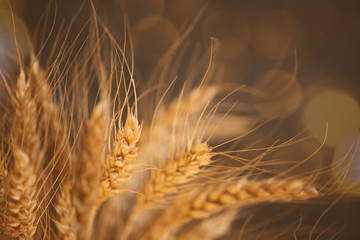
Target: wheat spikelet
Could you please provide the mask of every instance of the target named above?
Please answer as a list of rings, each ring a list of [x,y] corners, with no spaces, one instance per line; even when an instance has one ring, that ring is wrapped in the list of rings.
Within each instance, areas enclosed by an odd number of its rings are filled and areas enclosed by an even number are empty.
[[[178,192],[178,185],[185,184],[195,177],[200,171],[200,168],[207,165],[211,162],[211,157],[210,153],[211,149],[207,144],[197,141],[194,145],[189,147],[189,151],[178,153],[174,159],[170,160],[163,170],[155,170],[146,184],[143,195],[139,196],[135,211],[136,211],[144,207],[152,207],[154,202],[165,202],[166,195]]]
[[[37,191],[35,181],[36,181],[36,177],[33,172],[34,170],[29,158],[25,153],[18,149],[13,151],[14,162],[14,166],[10,171],[7,178],[8,178],[7,188],[5,194],[5,200],[6,210],[3,214],[2,219],[3,219],[2,226],[2,235],[8,237],[20,239],[30,239],[34,235],[36,228],[35,220],[36,216],[35,210],[37,203],[35,196]]]
[[[68,185],[63,186],[56,195],[55,199],[53,203],[53,210],[51,219],[52,219],[54,226],[51,233],[51,239],[58,240],[70,240],[77,239],[75,236],[75,231],[77,226],[73,224],[73,220],[75,216],[75,212],[71,202],[71,198],[69,193],[70,189],[70,184],[66,184]]]
[[[119,186],[122,186],[127,180],[131,175],[131,171],[136,166],[132,163],[138,154],[138,150],[137,143],[139,140],[141,132],[141,128],[135,115],[129,113],[126,120],[124,127],[119,129],[116,135],[116,138],[113,145],[113,153],[109,154],[106,161],[107,165],[102,177],[101,184],[98,197],[98,204],[105,200],[107,197],[115,195],[118,191]]]
[[[128,235],[130,234],[132,226],[136,220],[136,218],[141,211],[146,208],[152,208],[156,207],[156,203],[160,202],[165,203],[166,201],[166,196],[170,194],[176,194],[178,190],[179,185],[187,183],[195,178],[196,174],[200,172],[200,168],[207,165],[211,162],[210,148],[204,143],[197,141],[192,147],[189,143],[189,150],[180,152],[172,159],[168,162],[164,169],[152,171],[152,174],[146,184],[142,194],[138,196],[137,201],[132,211],[123,233],[120,239],[127,239]]]
[[[14,92],[11,97],[11,103],[13,111],[11,119],[12,119],[12,123],[11,136],[13,143],[22,149],[29,157],[35,166],[35,162],[38,161],[38,149],[40,145],[40,137],[37,130],[38,122],[38,118],[37,113],[36,104],[34,100],[31,95],[31,87],[30,83],[25,81],[25,72],[21,70]]]
[[[256,203],[265,202],[282,202],[298,200],[304,200],[315,197],[319,195],[317,191],[314,187],[307,185],[302,180],[270,179],[261,181],[244,179],[238,182],[229,184],[220,184],[217,186],[212,186],[202,189],[191,196],[187,196],[187,199],[181,198],[176,200],[165,209],[163,213],[159,216],[152,228],[146,234],[146,239],[158,239],[159,233],[166,232],[170,235],[180,228],[185,223],[193,219],[205,219],[210,217],[214,214],[226,209],[245,206]],[[176,219],[176,221],[171,220]]]
[[[41,191],[39,197],[42,205],[38,207],[42,213],[40,221],[41,228],[37,228],[36,237],[55,237],[62,231],[53,231],[48,224],[56,225],[55,223],[69,224],[67,227],[62,226],[58,228],[71,228],[71,221],[63,221],[62,214],[56,214],[60,209],[65,207],[64,204],[68,204],[66,207],[69,212],[73,211],[73,204],[67,199],[70,198],[70,187],[65,191],[62,189],[72,177],[71,167],[70,163],[73,156],[71,152],[69,130],[69,124],[59,104],[53,100],[53,92],[48,83],[48,74],[40,69],[39,62],[34,57],[29,72],[29,81],[32,88],[32,95],[37,107],[39,114],[39,121],[38,119],[39,130],[42,134],[42,145],[41,145],[39,162],[43,164],[41,167],[42,172],[41,179],[39,182]]]
[[[53,91],[48,83],[48,77],[46,73],[41,70],[37,59],[33,59],[32,65],[30,71],[30,78],[29,80],[33,90],[33,95],[38,108],[40,112],[39,121],[39,125],[41,126],[45,136],[43,150],[49,159],[53,157],[55,158],[51,162],[53,170],[53,176],[58,182],[62,182],[66,175],[69,179],[70,175],[66,173],[70,168],[70,154],[69,131],[68,129],[70,124],[64,116],[65,112],[61,109],[60,105],[53,100]]]
[[[11,115],[12,127],[10,134],[11,139],[10,141],[13,158],[13,165],[10,169],[4,182],[3,190],[4,192],[4,203],[7,207],[3,217],[3,235],[10,237],[17,237],[20,239],[29,239],[34,235],[36,228],[36,207],[37,203],[36,196],[37,191],[36,182],[35,165],[37,160],[37,149],[39,146],[39,137],[37,134],[37,120],[35,104],[31,97],[31,90],[28,82],[25,81],[25,74],[22,70],[13,93],[11,93],[11,104],[13,108]]]
[[[98,191],[100,183],[101,171],[104,167],[103,164],[105,149],[105,142],[107,130],[107,112],[109,108],[107,101],[103,101],[98,104],[94,108],[90,118],[85,124],[85,131],[81,137],[81,147],[76,157],[75,174],[75,179],[74,186],[72,190],[72,194],[76,213],[77,225],[78,223],[77,239],[87,239],[91,232],[93,214],[92,213],[95,202],[98,195]]]
[[[316,189],[313,186],[306,184],[303,180],[271,179],[261,181],[253,180],[248,181],[244,179],[239,182],[230,184],[222,184],[218,186],[199,193],[194,200],[193,199],[184,213],[184,216],[195,218],[202,218],[207,217],[211,214],[222,210],[229,207],[242,206],[260,202],[282,202],[298,200],[304,200],[315,197],[319,195]]]

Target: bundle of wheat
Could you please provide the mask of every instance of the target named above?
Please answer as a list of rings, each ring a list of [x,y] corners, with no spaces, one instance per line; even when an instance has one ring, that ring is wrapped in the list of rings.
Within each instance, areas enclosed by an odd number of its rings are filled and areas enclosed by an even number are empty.
[[[52,62],[41,69],[38,56],[33,53],[28,64],[19,58],[20,72],[15,82],[5,78],[4,83],[10,99],[1,105],[0,210],[0,235],[2,239],[198,239],[216,239],[226,234],[237,217],[237,209],[264,202],[300,202],[326,195],[329,188],[315,187],[317,172],[304,176],[285,175],[291,171],[272,173],[265,167],[272,164],[263,160],[267,154],[290,143],[274,145],[260,149],[238,149],[236,144],[262,125],[252,126],[256,118],[233,115],[230,119],[232,101],[227,109],[221,105],[234,91],[227,93],[224,86],[210,79],[212,64],[200,68],[199,72],[204,69],[204,77],[196,83],[185,85],[174,98],[167,95],[174,81],[164,87],[159,84],[154,95],[137,95],[132,65],[127,60],[126,48],[120,48],[106,28],[101,33],[94,13],[93,31],[81,51],[73,56],[73,45],[60,44],[58,54]],[[158,76],[165,76],[187,31],[159,63],[168,62]],[[242,151],[261,153],[248,159],[237,155]],[[228,126],[241,126],[241,128],[228,130]],[[110,45],[110,53],[106,51],[106,40]],[[141,117],[152,112],[151,118]],[[228,140],[218,142],[218,138]]]

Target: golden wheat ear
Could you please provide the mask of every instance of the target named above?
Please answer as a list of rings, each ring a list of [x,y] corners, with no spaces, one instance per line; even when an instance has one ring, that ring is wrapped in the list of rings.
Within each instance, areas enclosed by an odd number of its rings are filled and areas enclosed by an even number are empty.
[[[144,189],[137,197],[137,201],[132,210],[129,218],[127,222],[123,233],[120,239],[127,239],[134,224],[142,211],[146,209],[153,209],[159,206],[159,204],[166,204],[168,199],[169,195],[175,195],[179,193],[179,185],[184,185],[195,179],[200,172],[202,167],[207,166],[211,161],[211,156],[210,152],[211,150],[206,143],[202,143],[200,140],[193,144],[189,143],[188,150],[178,152],[174,158],[168,161],[168,162],[163,169],[156,169],[152,171],[150,178],[146,183]]]
[[[245,179],[235,183],[223,183],[216,186],[211,185],[201,189],[197,189],[194,193],[182,198],[177,199],[168,205],[155,221],[152,228],[148,228],[146,232],[147,239],[166,239],[166,236],[173,234],[182,226],[186,223],[194,219],[204,219],[211,218],[215,214],[225,210],[248,206],[256,203],[267,202],[287,202],[292,201],[305,200],[319,196],[318,191],[312,186],[301,180],[276,179],[271,179],[259,181],[255,180],[247,180]],[[162,237],[164,232],[168,234],[166,234]]]
[[[51,74],[43,71],[40,67],[39,62],[35,57],[32,57],[32,62],[29,69],[29,83],[31,87],[31,93],[35,102],[38,115],[38,130],[41,134],[41,146],[39,152],[40,157],[39,161],[41,165],[38,184],[40,189],[39,202],[40,219],[38,221],[41,227],[37,227],[36,238],[42,238],[63,239],[61,228],[73,229],[70,221],[64,221],[63,213],[58,213],[62,208],[66,207],[69,212],[73,212],[73,206],[72,202],[68,200],[70,197],[70,187],[73,176],[71,170],[71,163],[74,158],[71,149],[70,133],[71,125],[71,119],[68,118],[67,110],[63,102],[55,101],[55,90],[59,87],[55,86],[51,87],[49,83]],[[68,227],[60,225],[66,223]],[[67,185],[67,190],[62,189]],[[58,231],[56,226],[61,226]],[[61,81],[61,78],[56,80]]]
[[[76,154],[75,171],[74,177],[75,179],[72,191],[72,196],[76,213],[76,224],[78,225],[77,234],[77,239],[87,239],[90,237],[92,228],[92,222],[95,216],[94,208],[98,195],[100,184],[102,168],[104,170],[104,159],[108,122],[107,118],[109,110],[109,105],[107,101],[103,100],[96,105],[93,110],[89,120],[85,121],[85,128],[80,138],[81,144],[80,148]]]
[[[53,223],[51,234],[50,232],[51,239],[58,240],[62,240],[64,239],[69,240],[73,240],[77,239],[75,233],[76,235],[76,228],[79,226],[73,223],[75,216],[75,211],[71,201],[71,197],[69,194],[71,185],[67,182],[66,185],[61,187],[57,193],[53,202],[53,208],[51,213],[52,225]]]
[[[302,180],[298,180],[276,179],[271,179],[259,181],[255,180],[243,180],[239,182],[230,184],[221,184],[215,188],[211,188],[198,194],[196,198],[189,204],[187,211],[184,211],[184,215],[187,215],[192,218],[202,218],[207,217],[211,214],[222,210],[229,207],[244,206],[261,202],[284,202],[300,200],[305,200],[319,196],[319,194],[315,187],[308,184]]]
[[[139,124],[137,117],[133,114],[129,113],[126,119],[124,126],[119,129],[116,134],[116,138],[113,145],[113,153],[109,153],[106,162],[106,167],[103,172],[101,179],[101,185],[100,187],[96,205],[98,206],[109,197],[116,195],[120,192],[120,187],[124,185],[132,174],[135,167],[134,161],[138,155],[138,149],[137,144],[139,140],[141,132],[141,127]]]
[[[171,159],[164,167],[163,169],[157,170],[153,170],[151,177],[147,182],[142,195],[138,196],[138,201],[135,206],[135,212],[139,211],[144,208],[154,207],[156,203],[160,202],[164,203],[168,195],[177,193],[179,185],[188,183],[195,178],[197,174],[201,171],[201,167],[207,166],[211,161],[211,153],[210,155],[211,148],[207,144],[200,141],[197,141],[192,147],[190,144],[189,150],[177,153],[175,158]]]
[[[38,191],[36,184],[36,177],[37,151],[40,142],[37,130],[37,123],[36,106],[31,96],[31,91],[29,83],[25,80],[25,74],[22,70],[16,84],[12,90],[11,95],[11,104],[12,110],[10,115],[12,126],[10,130],[10,156],[8,173],[2,181],[4,198],[1,202],[7,207],[1,211],[1,217],[2,221],[1,225],[3,238],[9,238],[28,239],[32,238],[36,230],[36,210],[37,202],[36,195]]]

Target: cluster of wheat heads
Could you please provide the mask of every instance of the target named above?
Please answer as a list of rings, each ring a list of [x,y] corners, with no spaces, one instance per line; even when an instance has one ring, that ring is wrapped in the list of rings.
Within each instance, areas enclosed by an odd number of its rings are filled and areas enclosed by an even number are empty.
[[[132,65],[127,62],[125,48],[120,48],[106,31],[100,35],[96,23],[94,33],[78,54],[72,54],[73,45],[60,44],[55,60],[42,69],[36,55],[32,54],[29,61],[22,64],[15,80],[11,81],[2,73],[9,98],[1,104],[0,209],[0,239],[210,239],[216,239],[226,234],[237,215],[237,209],[263,202],[297,202],[320,196],[312,176],[289,176],[284,173],[273,174],[265,169],[270,164],[261,160],[270,152],[286,146],[288,142],[260,149],[238,149],[236,142],[254,130],[249,120],[231,112],[232,102],[222,105],[231,94],[227,95],[218,82],[209,80],[212,76],[213,56],[209,54],[211,60],[199,61],[196,70],[191,69],[186,83],[178,89],[176,80],[170,77],[177,60],[174,48],[161,59],[153,77],[161,80],[150,80],[154,87],[146,87],[143,93],[137,94]],[[111,43],[111,53],[105,53],[102,43],[105,36]],[[256,155],[247,159],[237,154],[243,151],[255,151]],[[229,139],[216,144],[217,139]],[[232,127],[231,134],[225,129]]]

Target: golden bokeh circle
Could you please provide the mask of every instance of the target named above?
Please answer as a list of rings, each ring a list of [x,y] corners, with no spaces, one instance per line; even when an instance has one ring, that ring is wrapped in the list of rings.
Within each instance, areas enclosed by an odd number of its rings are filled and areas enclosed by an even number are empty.
[[[164,11],[165,7],[165,3],[164,0],[149,0],[145,1],[139,0],[117,0],[116,3],[120,9],[131,16],[135,17],[136,19],[151,15],[162,15]]]
[[[360,125],[360,111],[357,102],[350,96],[347,93],[336,90],[329,90],[320,93],[313,98],[306,107],[305,112],[305,119],[310,128],[310,132],[320,141],[324,141],[326,135],[325,145],[335,146],[349,136],[359,131]]]
[[[11,67],[10,65],[14,65],[18,64],[18,58],[17,54],[20,53],[21,61],[27,57],[29,53],[30,46],[29,42],[28,33],[26,26],[23,22],[17,15],[13,14],[8,10],[0,8],[0,69],[4,70],[4,69]],[[15,28],[15,37],[14,34],[14,26]]]
[[[252,28],[253,32],[253,40],[255,48],[264,56],[271,59],[278,59],[286,56],[297,48],[298,48],[301,40],[301,28],[295,16],[288,11],[284,10],[270,10],[263,13],[260,13],[257,17]]]
[[[251,33],[249,24],[247,18],[239,11],[231,9],[220,9],[209,13],[205,18],[201,26],[201,31],[203,39],[209,39],[210,37],[214,37],[218,39],[220,44],[219,57],[226,60],[232,59],[241,55],[247,48],[249,44],[251,37]]]
[[[134,25],[133,31],[135,49],[138,56],[149,60],[153,60],[162,54],[174,43],[177,38],[178,34],[178,30],[174,23],[168,19],[162,16],[158,15],[153,15],[142,18]]]

